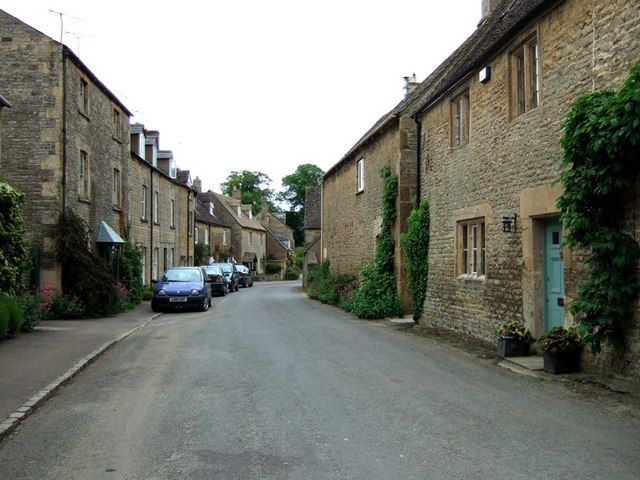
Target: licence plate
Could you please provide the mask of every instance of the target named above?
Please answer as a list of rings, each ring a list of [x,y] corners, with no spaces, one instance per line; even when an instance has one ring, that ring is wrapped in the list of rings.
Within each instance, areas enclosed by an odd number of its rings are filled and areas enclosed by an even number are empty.
[[[169,300],[171,302],[185,302],[187,301],[187,297],[186,297],[180,296],[182,297],[170,297]]]

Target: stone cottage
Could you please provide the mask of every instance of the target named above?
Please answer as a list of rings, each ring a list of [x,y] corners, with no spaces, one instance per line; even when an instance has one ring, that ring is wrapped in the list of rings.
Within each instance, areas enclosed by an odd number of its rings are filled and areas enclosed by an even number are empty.
[[[575,298],[580,270],[572,251],[563,246],[563,229],[556,204],[562,186],[553,182],[558,178],[563,154],[558,144],[562,123],[572,102],[580,96],[600,89],[617,89],[640,56],[640,16],[636,0],[587,1],[504,0],[483,2],[483,16],[477,29],[414,93],[416,100],[407,110],[415,119],[419,136],[419,197],[430,200],[431,216],[428,287],[424,314],[420,322],[490,340],[492,328],[506,320],[524,321],[536,337],[556,326],[572,323],[563,306]],[[638,374],[637,361],[640,357],[637,325],[628,332],[629,347],[625,359],[618,359],[618,372]],[[625,210],[638,211],[635,205],[626,205]]]
[[[266,231],[266,260],[274,262],[278,262],[282,265],[281,274],[284,275],[289,257],[295,248],[295,244],[293,234],[293,229],[285,224],[285,215],[271,212],[268,207],[267,201],[263,197],[261,210],[256,217],[260,222]]]
[[[189,215],[180,215],[180,205],[192,203],[196,192],[193,188],[177,179],[177,170],[171,150],[160,150],[160,132],[145,129],[144,125],[137,123],[130,126],[131,157],[129,181],[127,188],[129,201],[128,222],[130,229],[130,242],[141,249],[143,261],[143,283],[150,284],[151,280],[158,279],[167,268],[177,265],[187,265],[187,258],[193,254],[193,245],[184,241],[194,237],[189,237]]]
[[[316,265],[321,257],[320,241],[321,235],[321,190],[319,186],[306,189],[305,194],[304,229],[304,256],[302,276],[303,274],[303,287],[306,288],[307,277],[309,268]]]
[[[196,214],[195,218],[196,222],[195,241],[209,246],[211,257],[217,262],[223,262],[230,256],[229,252],[231,233],[231,228],[225,221],[221,219],[215,209],[213,195],[212,191],[211,192],[199,193],[196,199]]]
[[[34,284],[60,285],[61,269],[54,259],[51,229],[61,209],[70,208],[87,222],[94,248],[100,225],[103,221],[120,236],[124,236],[128,204],[126,188],[130,161],[129,144],[129,110],[91,71],[70,49],[0,9],[0,83],[4,93],[10,96],[14,107],[4,112],[0,136],[3,141],[0,169],[7,180],[25,193],[24,216],[26,229],[33,252],[35,270],[32,280]]]

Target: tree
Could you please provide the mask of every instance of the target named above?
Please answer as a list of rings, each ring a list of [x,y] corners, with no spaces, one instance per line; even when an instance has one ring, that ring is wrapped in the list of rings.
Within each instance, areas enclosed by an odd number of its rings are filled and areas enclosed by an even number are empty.
[[[289,203],[292,211],[304,210],[305,195],[305,191],[311,187],[319,186],[322,175],[324,175],[324,171],[315,165],[311,164],[302,164],[297,167],[294,173],[283,177],[282,184],[285,190],[278,195],[278,199]]]
[[[244,171],[232,171],[228,176],[226,181],[221,184],[222,193],[228,196],[232,196],[234,187],[241,192],[241,200],[243,204],[252,204],[252,212],[255,214],[261,211],[262,198],[266,198],[269,205],[270,210],[275,211],[279,209],[272,203],[275,195],[273,190],[268,188],[272,180],[268,175],[260,172],[243,170]]]

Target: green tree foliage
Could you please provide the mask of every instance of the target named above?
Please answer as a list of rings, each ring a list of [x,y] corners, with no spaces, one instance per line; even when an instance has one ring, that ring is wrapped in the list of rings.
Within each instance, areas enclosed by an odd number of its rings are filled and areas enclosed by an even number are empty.
[[[624,329],[633,312],[633,303],[639,290],[636,272],[639,250],[637,242],[630,236],[620,231],[618,214],[626,193],[636,184],[639,166],[638,157],[640,138],[640,62],[631,70],[630,75],[619,92],[598,92],[579,98],[573,105],[563,125],[564,133],[561,144],[564,151],[563,168],[560,178],[564,191],[557,203],[567,232],[566,244],[592,252],[587,261],[589,273],[585,282],[579,286],[577,297],[568,308],[580,326],[580,331],[595,353],[600,351],[603,342],[608,342],[617,347],[623,346]]]
[[[77,297],[88,314],[93,316],[110,315],[118,312],[119,296],[114,280],[114,273],[110,265],[101,257],[89,250],[88,228],[85,222],[70,209],[66,209],[59,216],[53,230],[56,258],[62,267],[61,283],[63,292],[67,295]]]
[[[194,264],[199,266],[207,264],[211,255],[210,245],[202,243],[196,243],[194,249]]]
[[[285,212],[286,217],[285,222],[288,226],[292,228],[294,241],[296,245],[304,245],[304,209],[297,211],[289,211]]]
[[[24,201],[24,195],[7,183],[0,181],[0,291],[12,294],[19,294],[23,289],[23,275],[29,266],[28,244],[20,207]]]
[[[121,246],[121,248],[116,257],[116,261],[119,261],[119,269],[120,277],[119,281],[126,287],[129,295],[129,300],[132,305],[137,305],[142,301],[144,292],[144,286],[142,282],[142,250],[128,242]]]
[[[391,177],[390,169],[386,167],[380,172],[384,182],[382,209],[382,221],[381,230],[377,238],[376,253],[373,262],[369,262],[362,267],[359,272],[360,282],[354,293],[350,303],[351,311],[360,318],[373,319],[389,317],[400,315],[402,311],[402,305],[398,294],[394,266],[394,256],[395,242],[393,238],[393,229],[397,215],[395,203],[398,191],[397,177]]]
[[[8,314],[8,333],[13,335],[18,333],[20,331],[23,320],[22,310],[18,301],[18,300],[6,294],[0,294],[0,301],[5,307]]]
[[[422,315],[425,303],[429,264],[428,263],[428,258],[430,219],[429,206],[428,201],[423,200],[418,207],[413,210],[408,219],[408,231],[401,235],[401,242],[405,253],[409,288],[411,292],[413,320],[417,321]]]
[[[225,182],[221,183],[222,193],[228,196],[232,195],[234,187],[241,192],[241,199],[243,203],[252,205],[252,212],[255,214],[259,213],[261,209],[262,198],[266,198],[271,211],[279,211],[279,209],[273,202],[275,194],[273,190],[268,187],[272,181],[269,176],[261,172],[244,170],[242,171],[232,171]]]
[[[305,193],[308,188],[319,186],[322,175],[324,175],[324,171],[314,164],[302,164],[297,167],[295,172],[282,178],[282,185],[284,189],[278,196],[279,200],[287,202],[290,206],[292,211],[297,211],[304,208],[305,198]]]

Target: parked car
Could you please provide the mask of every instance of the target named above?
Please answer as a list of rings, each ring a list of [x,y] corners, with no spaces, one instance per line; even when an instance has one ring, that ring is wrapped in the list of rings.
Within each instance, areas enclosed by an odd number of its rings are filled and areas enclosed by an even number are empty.
[[[224,273],[220,265],[212,264],[214,265],[208,265],[203,267],[208,277],[211,281],[211,289],[212,293],[221,294],[219,295],[225,296],[229,291],[229,286],[230,282],[225,279]]]
[[[199,267],[173,267],[166,270],[164,274],[160,280],[156,282],[151,303],[152,309],[155,313],[167,308],[175,308],[179,309],[193,307],[205,312],[211,305],[211,282],[203,268]]]
[[[238,284],[239,279],[236,265],[232,263],[221,263],[217,264],[222,268],[225,278],[229,281],[229,291],[239,291],[239,282]]]
[[[238,272],[239,280],[239,285],[243,287],[253,287],[253,274],[251,270],[247,267],[243,265],[237,265],[236,268]]]

